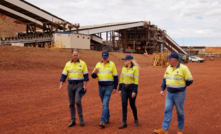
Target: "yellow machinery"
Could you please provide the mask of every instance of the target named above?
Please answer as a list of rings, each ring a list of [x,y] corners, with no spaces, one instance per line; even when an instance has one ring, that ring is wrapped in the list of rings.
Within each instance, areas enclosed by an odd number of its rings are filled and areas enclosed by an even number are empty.
[[[169,62],[167,58],[166,57],[170,55],[167,53],[156,53],[158,54],[154,53],[152,56],[152,59],[150,67],[165,67],[169,65]]]
[[[58,49],[62,49],[62,42],[60,41],[54,41],[56,42],[53,41],[51,42],[46,44],[45,47],[47,48]]]

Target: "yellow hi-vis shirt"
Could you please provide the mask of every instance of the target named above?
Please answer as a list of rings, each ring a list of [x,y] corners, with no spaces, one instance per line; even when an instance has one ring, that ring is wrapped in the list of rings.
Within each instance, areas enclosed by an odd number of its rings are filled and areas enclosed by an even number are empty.
[[[135,84],[133,91],[134,92],[138,93],[137,92],[137,88],[139,80],[139,69],[135,66],[131,65],[131,66],[128,70],[127,66],[123,67],[121,73],[120,79],[120,83],[119,90],[121,90],[123,84]]]
[[[65,67],[62,73],[62,76],[60,81],[64,82],[67,76],[70,83],[71,82],[75,82],[86,81],[90,80],[88,78],[88,70],[85,62],[81,60],[78,59],[78,60],[75,64],[72,60],[66,63]]]
[[[193,80],[192,76],[187,66],[184,65],[179,63],[175,69],[174,70],[172,66],[168,66],[164,75],[162,87],[162,92],[167,86],[167,89],[168,91],[173,93],[181,91],[183,91],[187,88],[185,87],[190,85],[191,83],[192,85]]]
[[[94,78],[98,78],[98,81],[99,85],[114,85],[114,89],[116,89],[118,84],[118,75],[115,65],[112,61],[108,61],[105,65],[104,67],[103,61],[100,62],[98,62],[95,67],[93,71],[92,76]],[[94,74],[94,72],[96,68],[99,68],[99,72],[96,74]]]

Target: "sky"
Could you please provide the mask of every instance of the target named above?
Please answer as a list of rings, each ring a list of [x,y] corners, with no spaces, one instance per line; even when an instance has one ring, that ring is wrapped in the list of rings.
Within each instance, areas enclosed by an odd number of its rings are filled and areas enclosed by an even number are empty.
[[[166,30],[167,34],[173,39],[181,46],[221,46],[221,0],[25,0],[55,15],[72,23],[80,23],[81,26],[84,25],[98,24],[114,22],[142,21],[150,21],[151,23],[156,25],[160,28]]]

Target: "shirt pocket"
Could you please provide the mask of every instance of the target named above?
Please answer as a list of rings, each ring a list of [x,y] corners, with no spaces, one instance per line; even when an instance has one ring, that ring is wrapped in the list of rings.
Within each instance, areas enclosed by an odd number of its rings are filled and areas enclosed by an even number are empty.
[[[176,79],[176,83],[179,85],[184,85],[185,83],[184,78],[182,74],[175,74],[174,77]]]
[[[166,77],[169,77],[171,75],[169,74],[171,73],[167,72],[165,73]]]
[[[83,67],[77,67],[76,69],[77,71],[81,71],[83,74]]]

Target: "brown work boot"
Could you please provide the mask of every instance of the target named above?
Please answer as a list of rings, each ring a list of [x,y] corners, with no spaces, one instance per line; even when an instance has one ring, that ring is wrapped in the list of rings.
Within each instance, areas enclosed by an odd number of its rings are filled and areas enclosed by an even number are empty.
[[[99,126],[102,128],[105,128],[105,123],[101,122],[100,122]]]
[[[177,134],[183,134],[183,130],[178,130]]]
[[[122,125],[121,125],[117,128],[122,129],[127,127],[127,123],[125,122],[123,122]]]
[[[162,129],[155,129],[154,132],[156,134],[168,134],[168,131],[165,130],[161,128]]]

